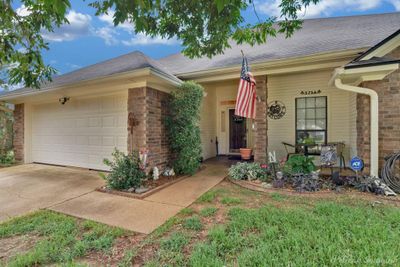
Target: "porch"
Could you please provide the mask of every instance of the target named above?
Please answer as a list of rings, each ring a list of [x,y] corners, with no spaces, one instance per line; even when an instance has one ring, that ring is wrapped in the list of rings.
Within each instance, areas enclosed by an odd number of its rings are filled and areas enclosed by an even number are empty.
[[[275,152],[278,160],[287,158],[288,154],[299,153],[305,154],[315,157],[315,164],[320,165],[320,153],[322,145],[331,144],[338,146],[338,154],[342,156],[342,166],[347,165],[351,157],[357,155],[357,115],[356,104],[357,94],[339,90],[328,84],[333,69],[327,69],[309,72],[262,76],[257,77],[261,84],[257,83],[257,116],[255,120],[237,117],[234,114],[237,91],[238,80],[228,80],[223,82],[203,84],[206,92],[204,99],[201,121],[201,134],[203,145],[203,159],[211,158],[217,155],[239,155],[239,149],[243,147],[252,148],[256,161],[265,162],[267,152]],[[340,167],[339,160],[335,167]]]

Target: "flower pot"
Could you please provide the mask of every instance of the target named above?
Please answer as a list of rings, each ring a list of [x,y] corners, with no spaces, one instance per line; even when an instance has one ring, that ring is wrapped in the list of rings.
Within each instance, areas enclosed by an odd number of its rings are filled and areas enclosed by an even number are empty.
[[[240,148],[241,159],[242,158],[244,160],[250,160],[251,158],[252,149],[246,148]]]

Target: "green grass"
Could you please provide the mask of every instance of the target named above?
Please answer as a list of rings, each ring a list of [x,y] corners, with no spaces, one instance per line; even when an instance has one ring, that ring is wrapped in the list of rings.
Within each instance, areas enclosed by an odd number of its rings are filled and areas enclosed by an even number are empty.
[[[203,208],[200,212],[200,215],[204,217],[211,217],[215,215],[215,214],[218,210],[218,208],[214,207],[205,207],[207,208]]]
[[[201,203],[205,203],[206,202],[210,203],[217,197],[217,193],[216,192],[211,190],[212,191],[209,191],[204,194],[198,198],[197,202]]]
[[[233,208],[229,211],[227,224],[214,227],[210,230],[206,241],[196,244],[188,260],[191,266],[334,266],[400,266],[399,248],[400,232],[400,209],[391,207],[383,206],[377,208],[365,203],[353,203],[346,205],[331,201],[321,201],[310,207],[294,206],[290,208],[279,208],[271,206],[267,206],[256,209]]]
[[[20,235],[34,234],[40,236],[32,249],[17,255],[13,257],[7,262],[7,266],[27,266],[48,264],[61,263],[71,265],[74,259],[81,257],[92,251],[98,251],[107,252],[112,246],[115,239],[125,234],[122,229],[111,227],[90,221],[83,221],[64,215],[48,211],[40,211],[29,215],[13,219],[0,225],[0,239]]]
[[[240,200],[239,198],[226,196],[221,199],[221,203],[225,205],[234,205],[241,204],[242,202],[241,198]]]
[[[195,212],[194,211],[192,208],[188,207],[183,209],[178,213],[185,216],[190,215],[191,215]]]
[[[202,229],[203,227],[202,223],[200,219],[197,215],[192,216],[184,220],[183,225],[184,228],[190,230],[198,231]]]
[[[285,197],[282,195],[276,192],[272,193],[270,195],[273,200],[278,201],[283,201]]]

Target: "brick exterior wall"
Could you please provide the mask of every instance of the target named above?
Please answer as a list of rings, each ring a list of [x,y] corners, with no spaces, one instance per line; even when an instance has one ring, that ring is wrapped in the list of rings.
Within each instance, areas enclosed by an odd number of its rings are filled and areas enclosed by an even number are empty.
[[[385,157],[394,152],[398,152],[400,148],[400,70],[398,70],[387,76],[384,80],[376,81],[364,82],[361,86],[375,90],[378,94],[379,104],[379,169],[383,166]],[[367,173],[369,171],[370,163],[370,100],[368,96],[358,94],[357,99],[357,143],[358,155],[364,159]],[[400,59],[400,48],[398,48],[388,55],[388,57]]]
[[[14,115],[14,119],[13,130],[14,134],[13,139],[13,146],[14,150],[15,158],[18,161],[24,161],[24,104],[17,104],[16,106],[15,104]]]
[[[256,113],[254,133],[254,160],[258,162],[267,162],[266,152],[267,154],[267,141],[268,143],[267,134],[268,125],[267,114],[267,76],[258,76],[255,77],[257,85],[256,86],[256,93],[258,99],[256,105]]]
[[[162,169],[166,167],[170,162],[172,158],[172,154],[169,147],[169,140],[165,124],[165,119],[169,114],[169,105],[170,95],[164,92],[147,87],[139,88],[129,89],[128,98],[128,113],[133,113],[134,117],[134,124],[133,131],[128,130],[128,151],[144,149],[149,150],[148,159],[148,163],[147,172],[156,166]]]

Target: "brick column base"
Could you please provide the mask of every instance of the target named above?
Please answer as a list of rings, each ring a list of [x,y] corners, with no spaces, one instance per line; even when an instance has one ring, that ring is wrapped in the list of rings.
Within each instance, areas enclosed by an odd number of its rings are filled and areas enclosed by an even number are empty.
[[[166,118],[169,114],[169,108],[170,94],[148,87],[139,88],[129,89],[128,96],[128,113],[132,119],[132,114],[133,116],[134,126],[132,130],[128,128],[128,151],[146,149],[148,150],[147,171],[149,171],[156,166],[162,169],[171,163],[172,155],[169,145],[169,139],[165,123]],[[129,117],[128,119],[128,126],[129,124]]]
[[[267,162],[267,155],[266,157],[267,150],[267,140],[268,142],[267,135],[268,124],[267,117],[267,76],[258,76],[255,77],[257,85],[256,86],[257,101],[256,106],[256,113],[254,133],[254,160],[258,162]]]

